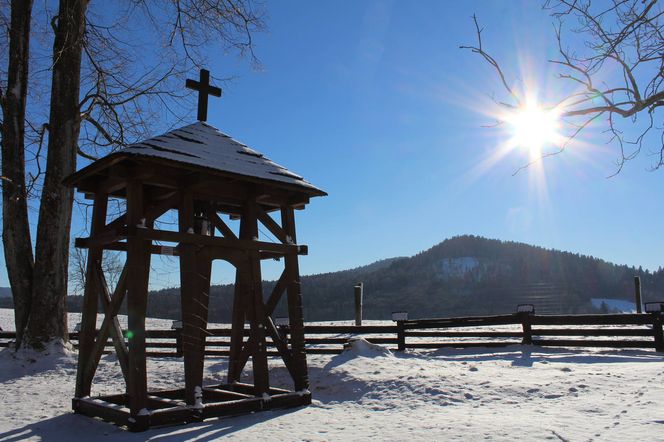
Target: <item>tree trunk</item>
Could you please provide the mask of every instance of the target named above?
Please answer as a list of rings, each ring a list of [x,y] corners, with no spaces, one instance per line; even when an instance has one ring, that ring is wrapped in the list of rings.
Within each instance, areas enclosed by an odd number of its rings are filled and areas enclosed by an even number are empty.
[[[81,61],[85,27],[85,16],[88,0],[60,0],[54,41],[47,163],[40,205],[34,267],[33,301],[25,338],[26,344],[39,349],[43,343],[55,338],[68,340],[66,306],[69,240],[73,197],[73,190],[62,185],[63,179],[75,171],[80,122],[79,102]]]
[[[30,22],[33,0],[13,0],[11,4],[11,19],[7,89],[0,101],[3,113],[2,132],[2,219],[3,229],[2,233],[7,271],[12,290],[15,312],[15,324],[17,332],[17,345],[20,345],[28,318],[31,304],[33,275],[33,256],[28,217],[27,197],[25,173],[24,137],[29,57]]]

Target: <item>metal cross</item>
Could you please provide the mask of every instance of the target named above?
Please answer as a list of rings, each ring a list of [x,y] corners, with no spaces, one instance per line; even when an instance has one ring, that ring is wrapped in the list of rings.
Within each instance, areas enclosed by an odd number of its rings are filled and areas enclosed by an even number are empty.
[[[216,97],[220,97],[222,92],[220,88],[210,85],[209,82],[210,75],[208,70],[202,69],[200,71],[199,81],[188,79],[186,81],[186,87],[198,91],[198,110],[197,119],[200,121],[207,121],[208,94]]]

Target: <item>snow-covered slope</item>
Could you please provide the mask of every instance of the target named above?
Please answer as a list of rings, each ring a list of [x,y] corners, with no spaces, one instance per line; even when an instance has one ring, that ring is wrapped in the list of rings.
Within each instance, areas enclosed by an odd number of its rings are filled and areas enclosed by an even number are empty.
[[[602,309],[602,305],[604,304],[609,312],[632,313],[636,313],[636,304],[633,302],[625,300],[608,298],[592,298],[591,301],[593,307],[597,309]]]
[[[17,360],[8,350],[0,352],[0,392],[2,404],[0,415],[0,441],[33,440],[55,441],[86,440],[114,441],[215,440],[225,438],[239,440],[410,440],[622,440],[661,441],[664,427],[664,356],[653,351],[619,351],[548,349],[526,346],[515,346],[499,350],[483,348],[395,353],[358,339],[345,354],[334,356],[308,356],[314,403],[306,408],[265,412],[178,427],[161,428],[138,434],[129,433],[112,425],[72,414],[70,410],[75,374],[75,355],[58,350],[36,363],[24,356]],[[183,384],[181,361],[176,359],[153,359],[149,361],[149,382],[152,388],[168,388]],[[102,361],[94,395],[121,390],[122,383],[115,357],[107,356]],[[212,382],[224,379],[226,358],[209,358],[206,363],[206,378]],[[286,386],[287,372],[277,360],[273,360],[273,384]],[[7,310],[0,310],[0,326],[11,320]]]

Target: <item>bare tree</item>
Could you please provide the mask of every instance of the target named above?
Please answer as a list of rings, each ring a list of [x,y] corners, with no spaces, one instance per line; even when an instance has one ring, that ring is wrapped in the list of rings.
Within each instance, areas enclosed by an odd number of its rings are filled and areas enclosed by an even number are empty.
[[[13,0],[9,32],[0,38],[0,58],[8,60],[7,79],[0,78],[2,93],[3,239],[8,272],[16,309],[17,340],[37,349],[52,338],[67,339],[66,307],[70,227],[72,214],[73,192],[61,184],[65,177],[76,170],[77,157],[86,161],[138,140],[168,121],[175,122],[186,114],[181,112],[183,75],[187,70],[203,64],[210,45],[218,50],[250,54],[252,64],[257,62],[253,50],[252,33],[262,29],[262,16],[251,0],[163,0],[159,1],[127,0],[111,11],[104,2],[90,4],[87,0],[59,0],[57,11],[47,11],[44,17],[52,28],[53,48],[49,61],[31,59],[29,52],[32,1]],[[38,121],[43,112],[26,115],[26,103],[30,90],[50,90],[49,121]],[[34,258],[28,219],[30,195],[38,202],[39,214]],[[51,72],[51,81],[28,84],[28,67],[31,62]],[[31,145],[34,166],[26,176],[26,148]],[[1,6],[0,21],[6,22],[6,6]],[[46,159],[42,155],[44,143],[47,147]]]
[[[82,249],[76,248],[72,248],[70,252],[70,267],[69,274],[70,278],[69,283],[73,294],[83,296],[87,277],[86,273],[87,255]],[[121,256],[121,252],[110,251],[106,250],[102,261],[102,270],[105,280],[109,285],[109,287],[114,287],[117,283],[124,267],[124,261]]]
[[[616,143],[620,150],[616,173],[620,172],[626,161],[635,158],[649,142],[654,158],[653,170],[664,166],[664,133],[658,111],[664,104],[664,10],[657,0],[613,0],[609,2],[586,0],[548,0],[544,5],[554,19],[559,57],[548,61],[559,68],[558,78],[568,86],[568,92],[549,107],[557,109],[567,129],[566,140],[554,151],[542,156],[559,154],[585,129],[594,121],[604,121],[610,142]],[[483,46],[481,26],[473,15],[477,38],[476,45],[460,47],[478,54],[495,69],[509,98],[501,105],[513,108],[519,108],[525,100],[517,88],[511,86],[499,62]],[[637,136],[628,137],[620,125],[625,122],[637,130]],[[579,39],[581,44],[568,46],[567,40]]]
[[[8,64],[5,90],[0,92],[0,103],[3,115],[2,128],[2,190],[3,212],[3,243],[5,247],[5,261],[14,299],[17,339],[20,340],[28,320],[32,296],[33,268],[33,257],[28,218],[28,208],[25,169],[25,125],[26,101],[28,85],[28,68],[32,1],[13,0],[11,4],[11,17],[9,22],[4,18],[4,30],[8,30],[8,44],[3,44],[1,48],[8,51]]]

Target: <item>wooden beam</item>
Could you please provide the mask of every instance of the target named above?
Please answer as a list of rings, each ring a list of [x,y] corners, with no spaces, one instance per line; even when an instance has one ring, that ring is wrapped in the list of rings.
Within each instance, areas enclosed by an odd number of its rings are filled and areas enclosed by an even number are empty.
[[[151,245],[150,250],[151,255],[180,256],[179,255],[179,251],[176,247],[156,245]],[[122,251],[125,252],[127,251],[127,242],[112,242],[103,246],[104,250]]]
[[[196,274],[196,246],[192,243],[183,243],[179,245],[180,256],[180,290],[183,331],[182,338],[185,378],[185,400],[188,406],[195,405],[196,387],[201,387],[197,374],[198,360],[202,358],[200,351],[200,334],[197,329],[198,325],[196,299],[197,301]],[[181,234],[194,233],[194,200],[192,192],[188,189],[182,192],[178,210],[178,226]]]
[[[128,348],[125,342],[121,326],[117,316],[124,295],[123,291],[116,291],[115,295],[117,295],[119,299],[113,299],[109,291],[102,269],[100,267],[97,271],[97,275],[99,279],[99,283],[102,288],[102,301],[104,305],[105,316],[102,326],[106,323],[111,325],[107,325],[106,330],[110,330],[110,335],[112,339],[125,382],[128,380]],[[125,285],[127,271],[124,268],[117,285]],[[107,331],[104,337],[100,329],[99,339],[102,343],[106,342],[109,332]]]
[[[262,280],[259,255],[257,250],[247,252],[249,274],[250,294],[247,311],[247,315],[250,325],[250,335],[255,344],[252,355],[252,366],[254,382],[257,397],[269,392],[269,375],[267,359],[264,322],[265,314],[265,308],[262,290]],[[253,201],[247,201],[241,222],[246,223],[248,233],[253,238],[258,238],[258,205]]]
[[[280,276],[271,293],[266,303],[266,313],[269,317],[273,313],[286,288],[288,280],[288,273],[284,270]]]
[[[296,253],[292,253],[285,257],[285,271],[288,276],[287,294],[290,330],[291,336],[291,350],[294,370],[296,374],[293,376],[294,384],[295,391],[303,391],[309,388],[308,373],[305,348],[304,324],[302,298],[300,284],[298,257]],[[294,210],[292,207],[282,207],[281,214],[282,224],[284,230],[294,243],[296,243],[296,236]]]
[[[214,211],[210,210],[209,212],[209,219],[213,226],[224,236],[222,237],[233,239],[237,239],[237,237],[234,233],[222,219]]]
[[[280,252],[286,254],[305,254],[309,251],[306,246],[293,244],[282,244],[251,240],[252,239],[238,239],[215,237],[192,233],[176,232],[146,228],[140,228],[130,225],[127,230],[127,235],[136,235],[145,239],[171,242],[215,246],[250,251],[271,251]]]
[[[119,279],[109,305],[105,306],[105,316],[98,334],[93,350],[93,358],[86,368],[91,379],[93,378],[100,359],[104,352],[110,331],[110,327],[114,323],[118,313],[126,291],[127,269],[125,265]],[[127,361],[126,366],[128,366],[128,353],[125,357]],[[118,354],[119,361],[122,355]],[[123,375],[126,373],[123,369]],[[125,379],[126,383],[129,380]]]
[[[258,207],[258,218],[263,225],[280,241],[284,244],[294,244],[294,240],[288,236],[284,230],[278,225],[270,215],[265,212],[262,208]]]
[[[150,222],[155,220],[171,209],[177,207],[180,198],[179,191],[173,191],[164,199],[157,202],[145,210],[146,221]],[[105,229],[111,229],[111,230],[119,228],[126,224],[126,213],[121,215],[106,225]]]
[[[92,379],[86,367],[93,359],[92,349],[94,345],[99,293],[93,277],[94,269],[100,264],[103,257],[103,249],[99,247],[92,247],[88,253],[84,299],[82,311],[81,330],[79,337],[79,353],[77,365],[75,396],[79,398],[90,395]],[[91,234],[96,235],[105,225],[108,201],[108,195],[97,193],[95,197],[93,209],[91,228]]]
[[[246,277],[244,274],[246,271],[246,264],[242,262],[236,264],[236,271],[235,286],[232,315],[231,336],[231,340],[229,352],[229,362],[227,379],[229,383],[239,382],[241,373],[244,364],[241,364],[241,357],[244,334],[244,327],[246,312],[246,300],[245,291]],[[240,237],[244,236],[242,226],[240,232]]]
[[[127,390],[129,397],[131,414],[137,428],[147,425],[148,417],[141,413],[147,406],[147,384],[145,342],[145,318],[146,314],[150,256],[149,251],[150,243],[144,238],[135,235],[128,238],[127,263],[128,273],[128,294],[127,307],[128,311],[129,355],[129,372]],[[143,184],[137,180],[130,180],[127,187],[127,224],[134,226],[142,222],[145,217],[143,194]]]

